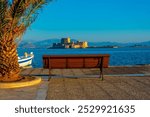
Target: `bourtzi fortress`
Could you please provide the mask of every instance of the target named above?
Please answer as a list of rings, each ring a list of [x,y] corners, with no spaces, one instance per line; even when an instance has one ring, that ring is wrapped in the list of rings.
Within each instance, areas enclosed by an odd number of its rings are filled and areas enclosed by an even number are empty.
[[[63,38],[61,39],[61,43],[53,43],[53,48],[87,48],[88,46],[88,42],[84,41],[82,42],[78,41],[76,42],[70,41],[72,40],[68,37],[69,38]]]

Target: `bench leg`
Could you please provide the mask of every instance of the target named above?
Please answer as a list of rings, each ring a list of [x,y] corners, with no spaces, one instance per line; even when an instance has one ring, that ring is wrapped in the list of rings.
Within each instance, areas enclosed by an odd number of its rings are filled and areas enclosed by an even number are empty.
[[[51,69],[49,69],[49,76],[48,81],[50,81],[51,77]]]
[[[103,80],[103,69],[104,68],[100,67],[100,80]]]

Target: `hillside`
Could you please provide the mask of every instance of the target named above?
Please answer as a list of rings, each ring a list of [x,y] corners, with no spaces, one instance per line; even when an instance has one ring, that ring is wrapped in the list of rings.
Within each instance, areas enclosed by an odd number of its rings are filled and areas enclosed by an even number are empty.
[[[20,48],[47,48],[52,47],[53,43],[60,43],[60,39],[49,39],[45,40],[35,42],[33,41],[28,42],[26,41],[22,41],[19,45]],[[132,47],[136,46],[145,47],[150,47],[150,41],[145,41],[147,42],[132,43],[126,43],[110,42],[88,42],[88,45],[91,46],[102,46],[100,47],[107,46],[112,46],[127,47]],[[76,41],[78,40],[72,39],[72,41]]]

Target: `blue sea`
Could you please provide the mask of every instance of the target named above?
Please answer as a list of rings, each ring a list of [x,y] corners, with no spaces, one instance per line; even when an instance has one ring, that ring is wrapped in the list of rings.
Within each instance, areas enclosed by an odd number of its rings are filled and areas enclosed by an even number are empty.
[[[109,65],[112,66],[132,65],[150,64],[150,48],[97,48],[79,49],[47,49],[29,48],[18,48],[18,52],[19,56],[23,56],[24,54],[24,52],[31,53],[29,52],[33,52],[35,57],[34,56],[32,67],[36,68],[40,68],[43,67],[42,60],[42,56],[46,54],[53,55],[71,54],[110,54],[110,60]]]

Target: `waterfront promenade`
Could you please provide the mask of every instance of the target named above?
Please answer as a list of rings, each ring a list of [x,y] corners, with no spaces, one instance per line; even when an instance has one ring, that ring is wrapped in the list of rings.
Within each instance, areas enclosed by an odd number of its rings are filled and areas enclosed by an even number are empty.
[[[28,87],[12,89],[0,89],[0,100],[4,99],[15,100],[13,99],[21,100],[19,99],[26,100],[46,100],[64,99],[67,100],[77,99],[75,100],[82,99],[87,99],[92,100],[96,99],[101,100],[105,100],[109,99],[114,100],[114,99],[125,100],[123,99],[130,100],[132,99],[137,100],[150,99],[150,65],[140,65],[142,66],[115,67],[117,66],[111,67],[107,68],[109,69],[104,69],[104,81],[101,81],[97,78],[99,74],[99,69],[53,69],[52,72],[52,77],[48,82],[48,69],[36,68],[37,69],[30,68],[26,69],[22,69],[21,73],[22,75],[41,76],[43,80],[42,81],[39,85]]]

